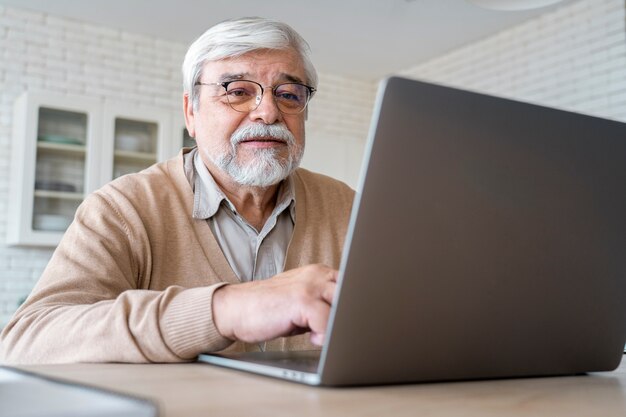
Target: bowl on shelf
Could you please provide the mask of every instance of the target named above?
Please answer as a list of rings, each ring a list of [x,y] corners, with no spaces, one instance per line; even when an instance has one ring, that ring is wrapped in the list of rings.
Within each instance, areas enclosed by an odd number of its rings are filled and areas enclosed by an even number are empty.
[[[152,151],[151,140],[150,136],[148,134],[140,133],[134,133],[132,134],[117,134],[115,140],[115,146],[116,150],[135,152],[139,152],[148,153]]]
[[[81,145],[85,145],[81,140],[61,135],[55,135],[49,134],[51,135],[44,135],[38,136],[38,141],[51,143],[64,144]]]
[[[33,217],[33,230],[50,231],[64,231],[68,228],[72,221],[72,217],[64,215],[56,214],[35,214]]]

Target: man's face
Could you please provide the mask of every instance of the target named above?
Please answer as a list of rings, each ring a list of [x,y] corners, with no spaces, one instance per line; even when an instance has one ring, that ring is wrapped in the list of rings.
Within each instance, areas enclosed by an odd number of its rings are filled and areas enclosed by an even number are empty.
[[[221,175],[242,185],[267,186],[274,184],[285,178],[299,164],[304,148],[305,137],[304,126],[305,112],[293,115],[281,113],[275,104],[271,89],[265,87],[296,81],[306,83],[305,71],[299,56],[294,50],[265,50],[253,52],[237,57],[206,63],[199,81],[205,83],[214,83],[242,79],[254,81],[262,85],[265,89],[260,106],[248,113],[234,111],[228,103],[224,88],[220,86],[200,86],[198,108],[194,111],[191,103],[185,95],[185,116],[189,133],[195,137],[203,161],[214,175]]]

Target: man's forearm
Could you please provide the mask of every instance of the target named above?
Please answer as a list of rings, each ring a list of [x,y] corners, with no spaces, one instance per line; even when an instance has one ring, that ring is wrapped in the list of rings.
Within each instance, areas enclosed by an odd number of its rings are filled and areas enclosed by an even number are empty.
[[[25,306],[5,329],[2,335],[2,360],[8,363],[126,362],[178,362],[192,359],[201,352],[221,350],[229,345],[230,341],[222,337],[216,330],[212,320],[211,307],[212,293],[219,285],[190,289],[171,287],[163,291],[129,290],[122,293],[116,299],[101,301],[91,304],[73,304],[69,301],[50,304],[44,300]]]

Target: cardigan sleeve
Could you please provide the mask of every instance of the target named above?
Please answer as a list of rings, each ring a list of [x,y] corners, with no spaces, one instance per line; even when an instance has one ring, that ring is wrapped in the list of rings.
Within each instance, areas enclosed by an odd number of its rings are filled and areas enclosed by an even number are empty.
[[[202,287],[188,288],[172,285],[161,291],[148,290],[151,264],[150,242],[139,221],[122,216],[116,206],[98,192],[88,197],[78,210],[74,221],[69,228],[32,293],[4,329],[1,336],[0,357],[6,363],[128,362],[179,362],[193,359],[201,352],[222,350],[232,342],[219,334],[212,321],[212,295],[224,282]]]

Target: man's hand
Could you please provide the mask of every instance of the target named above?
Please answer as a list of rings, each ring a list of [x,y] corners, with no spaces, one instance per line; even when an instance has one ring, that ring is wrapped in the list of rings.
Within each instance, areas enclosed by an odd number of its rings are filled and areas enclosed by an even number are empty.
[[[294,335],[310,331],[312,343],[322,346],[335,289],[338,272],[324,265],[310,265],[281,273],[270,279],[220,287],[213,295],[213,316],[217,330],[224,336],[233,340],[238,340],[248,343],[256,343],[273,339],[277,337]]]

